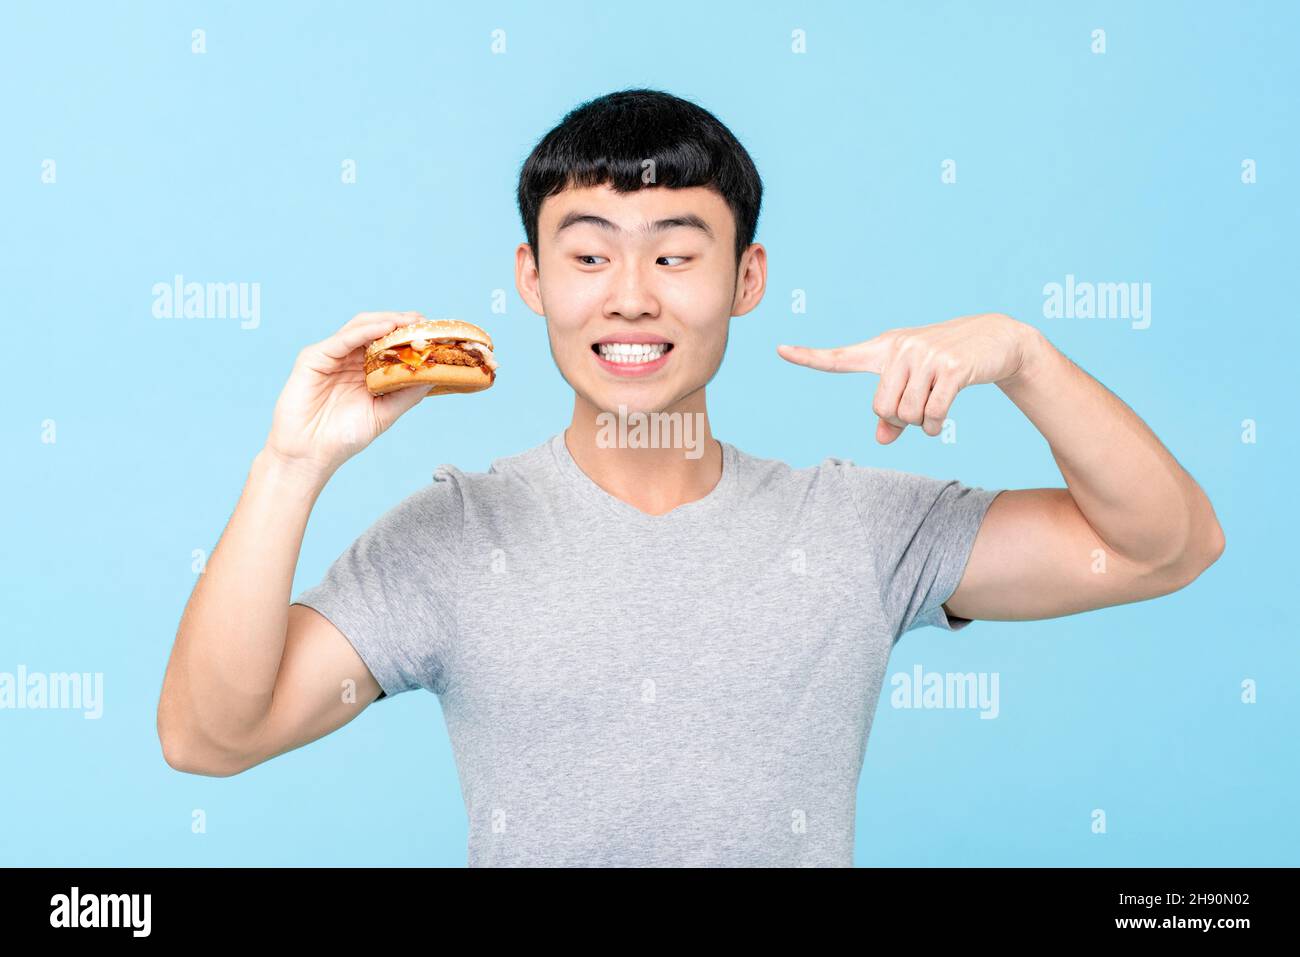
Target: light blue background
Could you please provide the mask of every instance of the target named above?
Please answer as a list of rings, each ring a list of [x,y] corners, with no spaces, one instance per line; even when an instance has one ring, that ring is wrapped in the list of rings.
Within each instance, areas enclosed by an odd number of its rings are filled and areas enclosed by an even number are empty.
[[[314,582],[354,537],[446,461],[471,470],[538,443],[567,424],[572,397],[550,361],[543,324],[513,291],[516,171],[534,142],[578,102],[620,88],[649,85],[697,100],[727,123],[752,153],[767,188],[758,234],[771,259],[766,301],[733,325],[727,359],[709,391],[714,432],[750,452],[808,466],[830,455],[993,487],[1062,486],[1047,445],[996,387],[966,390],[953,408],[960,441],[947,446],[912,429],[892,446],[876,446],[869,407],[876,376],[828,376],[783,363],[776,342],[833,345],[976,311],[1003,311],[1041,327],[1056,345],[1131,404],[1210,494],[1227,535],[1226,555],[1189,589],[1154,601],[1037,623],[977,622],[956,636],[930,627],[906,635],[889,669],[999,673],[1002,712],[893,710],[882,697],[860,786],[857,865],[1296,865],[1298,858],[1294,440],[1297,167],[1295,9],[1292,4],[687,4],[133,4],[126,7],[7,2],[0,25],[2,260],[9,353],[4,406],[3,641],[0,670],[104,672],[105,716],[92,722],[71,711],[0,711],[0,862],[15,864],[464,864],[467,827],[438,700],[419,691],[373,707],[339,732],[232,779],[185,776],[164,764],[153,725],[164,664],[194,579],[191,551],[212,548],[229,518],[295,353],[363,309],[412,309],[484,323],[499,344],[501,379],[483,396],[425,403],[335,476],[312,515],[293,593]],[[1042,287],[1070,273],[1082,280],[1151,282],[1152,324],[1043,318]],[[260,282],[262,322],[153,319],[151,287],[180,273],[193,282]],[[958,184],[940,184],[940,162],[957,160]],[[207,30],[207,54],[190,53],[191,29]],[[1259,183],[1241,184],[1242,159],[1257,160]],[[808,314],[791,314],[791,290],[807,290]],[[357,160],[358,183],[340,184],[340,162]],[[1242,680],[1258,681],[1258,704],[1240,703]],[[1090,31],[1106,29],[1107,53],[1090,54]],[[807,54],[789,52],[793,29],[807,30]],[[1108,834],[1090,833],[1094,808],[1106,810]],[[507,53],[491,54],[491,30],[506,30]],[[190,833],[193,809],[207,812],[207,834]],[[1241,442],[1245,418],[1258,421],[1258,444]],[[41,161],[53,158],[58,183],[41,184]],[[57,422],[57,444],[39,441],[44,419]],[[506,315],[489,311],[495,289],[506,289]]]

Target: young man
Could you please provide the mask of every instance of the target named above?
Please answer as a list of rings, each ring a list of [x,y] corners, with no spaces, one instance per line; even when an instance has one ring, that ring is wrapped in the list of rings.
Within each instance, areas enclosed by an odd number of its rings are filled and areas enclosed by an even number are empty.
[[[1187,585],[1223,551],[1223,536],[1206,495],[1134,413],[1027,325],[1002,315],[967,316],[830,350],[780,346],[782,357],[820,370],[877,372],[877,440],[887,444],[911,424],[935,436],[959,388],[994,382],[1047,438],[1068,487],[998,491],[831,459],[809,469],[752,457],[709,432],[705,392],[724,355],[730,318],[753,310],[765,292],[765,249],[753,242],[762,185],[747,152],[709,112],[665,93],[631,89],[585,103],[542,139],[521,170],[518,197],[528,241],[516,249],[517,290],[546,322],[553,359],[576,396],[568,429],[480,474],[441,466],[431,482],[384,514],[337,559],[319,584],[288,600],[310,507],[333,472],[424,396],[418,387],[375,398],[363,387],[361,348],[416,314],[365,313],[299,355],[237,508],[183,616],[159,703],[159,733],[168,764],[189,772],[230,776],[344,725],[375,699],[423,687],[440,696],[468,813],[470,865],[852,865],[856,787],[887,661],[897,639],[922,624],[955,630],[975,619],[1034,620],[1161,596]],[[611,441],[610,416],[665,412],[701,424],[696,451]]]

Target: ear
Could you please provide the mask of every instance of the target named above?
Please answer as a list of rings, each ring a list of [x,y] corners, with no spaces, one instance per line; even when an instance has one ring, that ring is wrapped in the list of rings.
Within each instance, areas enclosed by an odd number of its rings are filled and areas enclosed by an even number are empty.
[[[518,245],[516,252],[515,277],[517,291],[523,300],[536,314],[544,316],[545,314],[540,293],[540,280],[537,262],[531,247],[525,242]]]
[[[756,308],[765,293],[767,265],[765,248],[761,244],[755,243],[749,246],[742,255],[737,271],[736,286],[733,299],[732,316],[741,316]]]

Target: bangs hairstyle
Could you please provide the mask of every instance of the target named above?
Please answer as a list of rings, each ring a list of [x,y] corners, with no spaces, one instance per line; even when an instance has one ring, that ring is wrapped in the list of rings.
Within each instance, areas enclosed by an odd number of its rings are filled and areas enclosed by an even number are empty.
[[[644,89],[630,89],[611,93],[579,105],[539,141],[521,168],[516,198],[528,242],[537,258],[539,212],[544,199],[571,187],[580,188],[607,184],[620,193],[655,187],[708,187],[720,194],[732,211],[735,227],[735,256],[737,268],[743,251],[753,242],[760,210],[762,183],[749,154],[724,124],[703,108],[666,92]],[[653,161],[654,183],[643,182],[647,160]]]

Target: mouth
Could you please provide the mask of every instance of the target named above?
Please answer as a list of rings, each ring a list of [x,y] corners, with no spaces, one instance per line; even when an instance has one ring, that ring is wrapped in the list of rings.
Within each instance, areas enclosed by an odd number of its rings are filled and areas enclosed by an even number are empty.
[[[673,349],[673,343],[664,341],[648,341],[646,342],[598,342],[592,344],[591,349],[599,364],[607,371],[620,376],[633,376],[649,374],[663,367],[667,362],[669,355]]]

